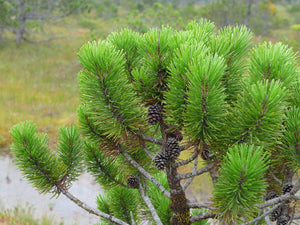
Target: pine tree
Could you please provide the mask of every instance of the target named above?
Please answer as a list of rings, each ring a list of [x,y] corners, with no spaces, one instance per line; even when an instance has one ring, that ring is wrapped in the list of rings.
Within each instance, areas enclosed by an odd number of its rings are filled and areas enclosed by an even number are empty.
[[[21,171],[37,190],[57,196],[63,194],[87,211],[101,217],[101,224],[140,224],[147,221],[156,224],[173,224],[177,225],[208,224],[208,218],[219,220],[223,224],[252,224],[270,217],[279,224],[286,224],[296,217],[292,208],[293,199],[298,200],[295,194],[300,188],[300,180],[293,182],[293,176],[300,167],[300,82],[295,55],[289,47],[279,43],[264,43],[253,46],[251,41],[252,33],[243,26],[227,27],[217,31],[211,22],[203,20],[189,24],[185,30],[177,31],[169,27],[154,28],[142,35],[129,30],[112,33],[106,40],[89,42],[83,45],[78,55],[82,68],[78,76],[81,105],[78,110],[78,126],[62,127],[59,132],[59,141],[56,152],[47,147],[47,134],[39,134],[33,122],[24,122],[13,127],[10,132],[13,138],[12,150]],[[97,198],[98,209],[91,208],[70,193],[68,188],[84,169],[91,173],[104,190]],[[194,177],[209,173],[214,185],[210,203],[193,202],[189,200],[186,191]],[[182,173],[181,168],[192,163],[190,172]]]

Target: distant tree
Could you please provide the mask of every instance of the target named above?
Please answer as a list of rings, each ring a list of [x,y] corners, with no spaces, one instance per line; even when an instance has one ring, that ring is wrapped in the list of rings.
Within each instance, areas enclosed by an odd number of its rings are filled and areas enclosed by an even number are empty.
[[[27,25],[31,22],[35,23],[36,26],[42,27],[44,21],[51,20],[56,20],[67,16],[82,10],[86,9],[87,5],[87,0],[76,0],[72,1],[64,0],[1,0],[0,3],[1,12],[0,21],[0,26],[3,30],[7,30],[15,34],[16,38],[16,42],[19,43],[23,40],[31,42],[35,41],[30,39],[31,27]]]
[[[113,33],[104,41],[86,43],[78,54],[82,69],[78,76],[81,104],[78,110],[79,126],[65,127],[60,128],[57,150],[52,152],[48,147],[46,134],[38,134],[36,126],[31,122],[24,122],[13,127],[10,132],[13,138],[11,149],[20,170],[38,191],[56,196],[63,194],[83,209],[102,218],[100,224],[141,224],[145,222],[160,225],[172,225],[209,224],[207,218],[219,220],[220,224],[258,224],[260,220],[275,221],[279,224],[287,224],[300,217],[296,208],[299,197],[294,194],[300,189],[300,179],[293,183],[292,178],[300,166],[300,87],[299,72],[295,55],[290,48],[280,43],[265,43],[255,46],[250,52],[252,33],[243,26],[229,27],[216,31],[213,23],[203,20],[198,23],[192,22],[183,30],[179,31],[166,27],[150,30],[142,35],[129,30]],[[69,188],[85,168],[104,189],[104,193],[90,193],[97,196],[97,209],[90,207],[69,192]],[[210,202],[194,202],[189,199],[186,192],[194,177],[209,174],[214,185]],[[185,173],[179,168],[192,164]]]

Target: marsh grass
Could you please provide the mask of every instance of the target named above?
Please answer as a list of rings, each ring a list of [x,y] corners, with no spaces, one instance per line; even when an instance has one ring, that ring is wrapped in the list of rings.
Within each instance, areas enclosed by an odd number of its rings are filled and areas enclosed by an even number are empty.
[[[4,147],[11,141],[8,135],[9,129],[15,124],[25,120],[34,120],[41,129],[45,130],[52,136],[56,131],[59,126],[65,123],[73,123],[78,103],[78,91],[76,77],[80,67],[76,59],[76,47],[69,45],[55,44],[35,45],[24,43],[18,46],[13,43],[7,43],[7,45],[0,50],[0,109],[0,138],[0,146]]]
[[[34,211],[35,211],[32,207],[27,205],[27,206],[23,207],[19,206],[15,207],[12,209],[0,210],[0,224],[11,225],[57,225],[55,224],[63,225],[63,223],[58,223],[49,217],[45,215],[40,218],[37,218],[33,216]]]

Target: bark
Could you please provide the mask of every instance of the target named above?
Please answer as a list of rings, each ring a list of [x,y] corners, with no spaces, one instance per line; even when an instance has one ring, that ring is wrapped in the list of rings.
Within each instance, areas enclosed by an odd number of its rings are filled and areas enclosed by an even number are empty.
[[[91,207],[80,200],[71,194],[69,191],[60,185],[58,183],[56,186],[62,194],[63,194],[69,199],[77,205],[83,209],[90,213],[106,219],[114,223],[114,224],[123,225],[130,225],[123,221],[111,215],[105,213],[97,209]]]
[[[172,224],[175,225],[189,225],[191,224],[190,219],[190,212],[189,208],[187,204],[188,202],[184,191],[180,183],[180,180],[178,176],[177,167],[174,162],[171,162],[167,165],[166,170],[167,178],[170,190],[170,197],[171,201],[170,208],[171,209],[173,213]],[[160,121],[161,132],[163,138],[162,151],[164,151],[166,147],[167,140],[170,134],[167,132],[168,126],[162,121]]]
[[[187,199],[185,194],[180,183],[180,179],[178,179],[178,177],[177,168],[171,165],[169,165],[166,169],[168,181],[170,189],[171,203],[170,208],[173,212],[172,224],[175,225],[189,225],[191,224],[190,219],[190,215],[189,208],[187,204]]]

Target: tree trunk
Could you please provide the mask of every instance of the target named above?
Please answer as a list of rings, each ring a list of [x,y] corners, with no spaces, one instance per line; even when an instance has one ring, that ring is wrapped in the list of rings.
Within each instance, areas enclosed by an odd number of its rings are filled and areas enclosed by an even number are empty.
[[[177,172],[177,168],[176,168],[171,164],[166,168],[167,172],[168,183],[170,188],[171,203],[170,208],[173,212],[174,214],[172,220],[172,224],[175,225],[189,225],[192,223],[188,220],[190,219],[190,214],[189,209],[187,205],[187,201],[185,193],[182,188],[180,181],[177,177],[178,173]]]
[[[189,208],[187,205],[187,201],[185,193],[180,183],[180,179],[178,178],[177,167],[175,167],[173,162],[171,162],[167,165],[166,170],[167,178],[170,190],[170,194],[171,202],[170,208],[173,212],[172,225],[189,225],[192,223],[188,220],[190,219],[190,213]],[[162,151],[164,151],[165,150],[167,141],[170,134],[171,133],[167,133],[168,127],[163,121],[160,122],[162,137],[163,135],[163,140]]]
[[[26,5],[24,0],[20,0],[19,2],[20,6],[19,4],[20,10],[20,14],[18,18],[19,25],[17,30],[16,31],[16,40],[17,44],[20,44],[24,36],[25,32],[26,15],[25,14],[26,9]]]
[[[253,2],[253,0],[248,0],[248,4],[247,13],[245,18],[245,22],[244,23],[247,28],[249,24],[249,20],[251,15],[251,9]]]
[[[20,44],[23,39],[25,32],[25,25],[26,19],[24,18],[20,18],[19,21],[19,27],[17,31],[16,32],[16,36],[17,34],[16,40],[17,44]]]

